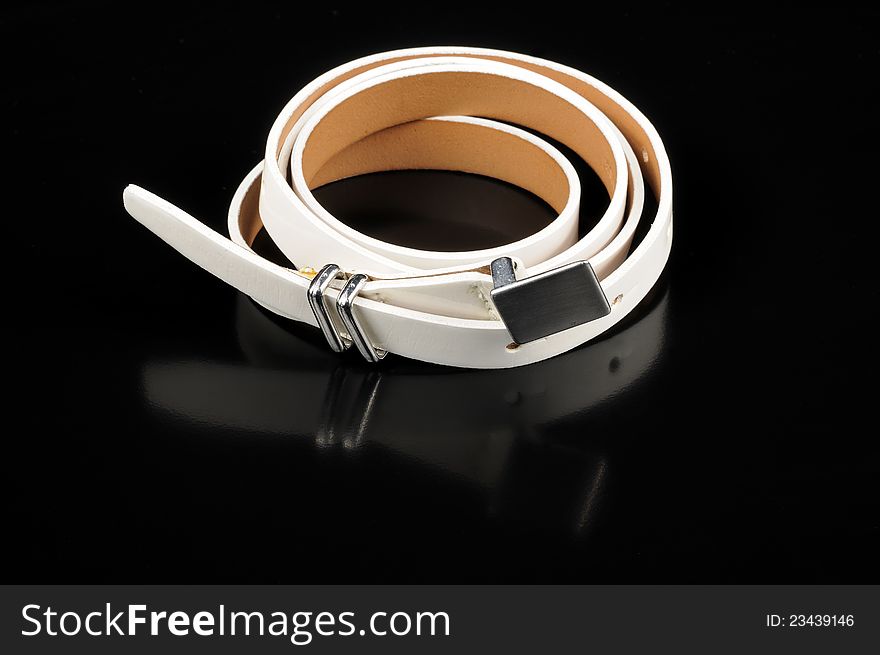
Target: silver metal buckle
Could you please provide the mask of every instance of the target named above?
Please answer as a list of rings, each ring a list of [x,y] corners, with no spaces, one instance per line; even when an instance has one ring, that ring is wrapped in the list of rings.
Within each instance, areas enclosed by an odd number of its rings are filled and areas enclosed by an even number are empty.
[[[336,352],[345,352],[353,343],[368,362],[377,362],[386,356],[386,351],[375,348],[367,337],[353,310],[353,302],[369,278],[363,274],[356,274],[349,278],[337,297],[336,310],[347,332],[343,333],[338,330],[328,308],[326,301],[326,291],[332,282],[344,273],[337,264],[327,264],[317,273],[308,287],[308,301],[319,325],[332,350]]]
[[[362,327],[353,310],[353,304],[354,300],[362,288],[368,281],[368,277],[363,274],[355,274],[350,278],[337,297],[337,309],[341,319],[355,345],[363,357],[369,362],[374,363],[384,358],[388,354],[384,350],[376,349],[365,335]]]
[[[308,287],[308,301],[320,327],[331,348],[335,352],[344,352],[352,343],[344,338],[336,328],[325,301],[325,293],[330,284],[338,277],[341,272],[340,266],[333,264],[328,264],[317,273]]]
[[[491,292],[492,299],[499,314],[515,343],[524,344],[603,317],[609,314],[611,310],[609,303],[591,265],[586,261],[578,261],[535,275],[520,280],[516,278],[516,265],[510,257],[501,257],[490,262],[494,288]]]

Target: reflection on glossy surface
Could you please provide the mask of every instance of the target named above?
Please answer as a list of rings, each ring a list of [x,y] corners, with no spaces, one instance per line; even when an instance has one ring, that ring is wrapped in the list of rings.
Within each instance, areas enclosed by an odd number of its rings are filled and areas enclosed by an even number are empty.
[[[558,357],[526,367],[492,371],[450,371],[419,364],[412,370],[397,371],[383,366],[370,367],[350,358],[341,359],[320,344],[288,331],[242,295],[237,303],[236,325],[241,346],[249,361],[242,364],[205,360],[148,362],[143,370],[143,388],[150,406],[173,417],[205,427],[234,427],[246,434],[272,434],[312,440],[317,449],[340,448],[350,451],[377,446],[399,455],[399,466],[436,467],[459,483],[472,484],[492,492],[486,509],[496,513],[525,496],[536,517],[551,517],[573,531],[585,530],[601,502],[602,481],[611,465],[604,454],[595,450],[588,436],[562,445],[541,437],[542,426],[579,414],[624,395],[661,356],[666,313],[667,291],[663,290],[630,322],[599,341]],[[535,503],[541,491],[528,488],[536,473],[560,486]]]

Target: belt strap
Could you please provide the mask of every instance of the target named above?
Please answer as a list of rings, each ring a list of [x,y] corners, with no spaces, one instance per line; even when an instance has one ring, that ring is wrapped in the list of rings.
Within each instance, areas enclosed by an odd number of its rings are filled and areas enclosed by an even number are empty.
[[[132,184],[123,191],[124,205],[131,215],[188,258],[279,315],[321,327],[333,348],[341,351],[353,343],[371,362],[391,353],[438,364],[476,368],[504,368],[529,364],[565,352],[603,333],[633,309],[656,282],[668,258],[672,237],[671,170],[662,142],[649,121],[622,96],[594,78],[566,66],[520,54],[478,48],[436,47],[401,50],[365,57],[333,69],[303,88],[284,108],[269,133],[265,159],[246,176],[231,201],[228,240],[156,195]],[[522,240],[494,248],[461,252],[438,252],[398,246],[361,234],[335,218],[317,202],[311,190],[333,181],[370,172],[419,168],[455,170],[492,176],[527,189],[544,199],[559,215],[547,227]],[[566,145],[596,172],[609,194],[608,209],[589,233],[577,240],[580,183],[570,161],[534,131]],[[250,247],[262,227],[297,269],[281,267],[257,255]],[[643,217],[645,182],[657,198],[657,216]],[[644,238],[630,253],[633,235],[641,220],[652,221]]]

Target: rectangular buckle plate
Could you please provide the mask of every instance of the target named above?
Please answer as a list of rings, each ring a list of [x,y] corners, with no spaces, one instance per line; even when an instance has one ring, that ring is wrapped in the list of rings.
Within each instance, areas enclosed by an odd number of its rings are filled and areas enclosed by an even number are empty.
[[[491,266],[494,288],[490,294],[500,316],[514,341],[519,344],[524,344],[603,317],[609,314],[611,310],[608,301],[591,265],[586,261],[578,261],[519,280],[515,277],[515,264],[510,257],[502,257],[492,261]]]

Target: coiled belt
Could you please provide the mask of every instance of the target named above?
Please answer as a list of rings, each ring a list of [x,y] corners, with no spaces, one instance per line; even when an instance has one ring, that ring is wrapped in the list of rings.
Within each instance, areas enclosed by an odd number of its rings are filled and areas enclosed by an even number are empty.
[[[183,211],[140,187],[129,185],[122,194],[127,212],[185,256],[279,315],[320,327],[334,351],[354,346],[371,362],[390,352],[433,363],[472,368],[504,368],[528,364],[563,353],[603,333],[633,309],[657,281],[668,258],[672,239],[672,195],[670,166],[660,138],[646,118],[622,96],[594,78],[566,66],[520,54],[478,48],[436,47],[399,50],[365,57],[333,69],[303,88],[284,108],[270,131],[264,160],[247,175],[232,198],[227,240]],[[559,215],[547,227],[524,239],[500,247],[464,252],[437,252],[397,246],[360,233],[337,220],[317,202],[310,189],[350,176],[396,169],[446,169],[482,174],[513,183],[542,197]],[[577,227],[580,184],[571,163],[551,144],[513,125],[524,126],[566,145],[596,172],[609,194],[608,208],[593,229],[579,240]],[[297,269],[281,267],[257,255],[250,247],[262,226]],[[642,217],[645,182],[658,199],[656,216]],[[652,221],[646,235],[631,253],[632,239],[640,220]]]

